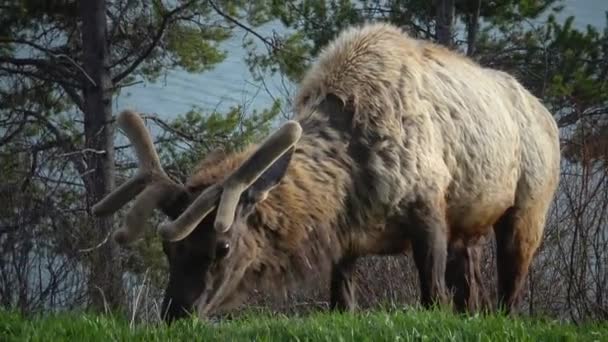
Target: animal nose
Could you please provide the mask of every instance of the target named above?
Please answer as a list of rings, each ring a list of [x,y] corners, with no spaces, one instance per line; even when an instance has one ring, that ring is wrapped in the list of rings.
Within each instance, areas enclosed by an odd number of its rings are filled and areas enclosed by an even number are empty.
[[[230,245],[228,241],[219,241],[216,247],[216,258],[222,258],[226,256],[228,254],[230,249]]]
[[[181,303],[173,301],[173,298],[165,297],[161,306],[162,310],[162,317],[165,322],[170,325],[175,321],[179,320],[187,316],[191,311],[191,309],[185,305]]]

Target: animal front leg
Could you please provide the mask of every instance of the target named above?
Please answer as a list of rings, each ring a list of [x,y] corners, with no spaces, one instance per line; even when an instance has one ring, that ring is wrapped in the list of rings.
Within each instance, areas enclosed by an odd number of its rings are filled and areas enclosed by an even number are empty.
[[[408,215],[408,227],[405,229],[414,229],[412,241],[413,254],[415,263],[418,270],[421,293],[421,302],[423,306],[428,308],[434,304],[447,304],[447,293],[445,281],[445,277],[447,257],[447,226],[445,220],[445,216],[441,211],[439,206],[426,202],[418,202],[410,208]]]
[[[354,278],[354,272],[356,260],[355,258],[350,258],[341,261],[333,266],[331,278],[330,299],[330,307],[332,310],[345,311],[354,311],[356,307],[356,298],[355,294],[356,290],[356,286]]]

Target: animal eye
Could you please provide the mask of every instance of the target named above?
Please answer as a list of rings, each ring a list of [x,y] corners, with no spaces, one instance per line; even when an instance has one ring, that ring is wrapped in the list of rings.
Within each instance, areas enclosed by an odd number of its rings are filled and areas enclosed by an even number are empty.
[[[220,259],[221,258],[225,257],[229,252],[230,248],[230,244],[226,241],[221,241],[223,242],[219,242],[216,247],[216,258]]]

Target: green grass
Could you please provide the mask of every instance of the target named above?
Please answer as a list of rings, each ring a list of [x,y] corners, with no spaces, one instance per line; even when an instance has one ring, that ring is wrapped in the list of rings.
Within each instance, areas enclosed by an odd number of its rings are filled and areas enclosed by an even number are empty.
[[[268,314],[247,314],[236,319],[213,325],[193,319],[181,321],[168,328],[162,325],[139,324],[131,329],[127,320],[114,317],[72,313],[40,316],[26,319],[15,313],[0,312],[0,341],[168,341],[184,340],[189,341],[347,341],[402,341],[406,340],[425,341],[429,340],[436,341],[608,341],[608,322],[576,326],[561,324],[552,320],[527,318],[511,319],[501,316],[458,316],[438,311],[409,311],[385,312],[378,311],[369,313],[341,314],[322,312],[300,317],[272,316]]]

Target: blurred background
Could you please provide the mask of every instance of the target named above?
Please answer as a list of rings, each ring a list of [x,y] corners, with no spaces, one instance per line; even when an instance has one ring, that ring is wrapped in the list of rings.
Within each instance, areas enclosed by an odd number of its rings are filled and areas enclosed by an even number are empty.
[[[319,51],[341,28],[366,21],[390,21],[416,37],[432,40],[469,56],[481,64],[512,73],[554,113],[561,130],[563,161],[560,187],[549,217],[542,246],[529,275],[522,312],[569,320],[608,319],[608,36],[608,3],[604,0],[251,0],[147,1],[121,0],[61,1],[26,0],[0,2],[0,306],[29,313],[63,310],[120,310],[142,320],[157,320],[167,267],[154,226],[148,228],[145,238],[129,248],[119,248],[107,237],[121,222],[121,215],[100,219],[90,216],[90,208],[115,184],[121,184],[137,167],[124,136],[106,128],[123,108],[131,108],[144,113],[167,171],[183,181],[194,163],[219,145],[232,150],[258,140],[291,115],[291,101],[298,82]],[[409,255],[362,259],[357,268],[359,302],[362,307],[414,305],[418,299],[417,273]],[[283,312],[303,311],[327,306],[329,285],[323,277],[275,299],[261,289],[246,302]],[[484,246],[482,270],[489,296],[495,296],[495,267],[493,238],[489,236]]]

